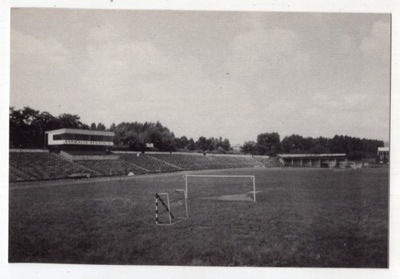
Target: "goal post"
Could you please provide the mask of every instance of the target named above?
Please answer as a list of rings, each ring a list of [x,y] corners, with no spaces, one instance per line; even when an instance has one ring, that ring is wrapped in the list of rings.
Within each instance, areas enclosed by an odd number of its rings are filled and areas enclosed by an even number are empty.
[[[252,201],[256,203],[256,187],[255,176],[253,175],[213,175],[203,174],[205,175],[197,174],[186,174],[185,177],[185,197],[186,201],[188,199],[189,187],[189,180],[190,178],[217,179],[217,180],[224,179],[231,179],[231,178],[236,180],[239,179],[249,179],[252,183]]]

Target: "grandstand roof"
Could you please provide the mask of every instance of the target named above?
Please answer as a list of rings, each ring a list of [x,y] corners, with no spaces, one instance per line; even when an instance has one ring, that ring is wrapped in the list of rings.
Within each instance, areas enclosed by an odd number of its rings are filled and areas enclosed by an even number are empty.
[[[333,154],[278,154],[277,156],[284,158],[319,158],[336,157],[344,157],[347,155],[344,153],[335,153]]]
[[[62,128],[64,129],[51,130],[44,132],[47,134],[64,134],[68,133],[75,134],[94,135],[109,136],[114,136],[114,132],[106,131],[94,130],[80,129]]]

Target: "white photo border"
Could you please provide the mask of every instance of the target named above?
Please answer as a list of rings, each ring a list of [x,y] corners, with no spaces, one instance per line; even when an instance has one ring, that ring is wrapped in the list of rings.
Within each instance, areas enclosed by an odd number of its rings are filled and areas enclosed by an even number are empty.
[[[0,173],[0,273],[2,278],[138,278],[144,277],[153,278],[157,276],[164,278],[267,278],[324,278],[394,278],[400,278],[400,206],[399,167],[400,149],[396,144],[400,138],[400,114],[398,110],[400,102],[399,84],[400,70],[400,38],[399,34],[400,18],[400,7],[399,2],[386,0],[303,0],[265,1],[233,0],[229,1],[209,0],[202,1],[156,0],[139,1],[119,0],[106,0],[96,1],[84,0],[54,1],[24,0],[8,1],[2,0],[0,4],[1,11],[0,16],[0,59],[1,63],[0,72],[0,130],[2,134],[0,148],[1,167]],[[387,13],[392,15],[392,30],[391,111],[390,150],[391,154],[390,183],[389,269],[312,268],[266,268],[242,267],[238,268],[218,267],[122,266],[96,265],[40,264],[8,264],[8,124],[10,57],[10,9],[29,7],[84,9],[123,9],[158,10],[266,11],[299,12],[372,13]]]

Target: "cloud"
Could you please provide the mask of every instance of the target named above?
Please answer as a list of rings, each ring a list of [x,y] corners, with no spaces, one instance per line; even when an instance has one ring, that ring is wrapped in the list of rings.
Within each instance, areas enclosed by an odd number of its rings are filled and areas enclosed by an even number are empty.
[[[233,81],[218,81],[210,80],[197,73],[185,74],[179,71],[179,74],[170,76],[168,79],[163,79],[151,82],[142,81],[138,81],[131,89],[133,93],[125,99],[134,100],[119,105],[119,109],[124,113],[121,117],[142,121],[155,121],[160,120],[178,135],[184,135],[196,137],[202,135],[215,136],[226,135],[224,136],[232,135],[240,127],[245,127],[242,123],[247,123],[252,108],[249,96],[241,84]]]
[[[118,14],[112,19],[99,16],[82,25],[78,32],[70,25],[64,25],[65,32],[31,32],[34,36],[12,31],[12,105],[20,106],[27,105],[53,113],[66,112],[78,114],[84,122],[102,122],[108,125],[125,121],[160,121],[177,134],[196,138],[201,135],[226,137],[235,142],[253,139],[261,132],[276,131],[282,135],[295,133],[314,136],[348,132],[350,136],[358,131],[373,135],[375,126],[387,123],[389,91],[389,67],[384,63],[389,57],[389,25],[379,20],[360,23],[352,16],[354,24],[334,20],[326,22],[324,14],[305,22],[305,16],[284,18],[280,15],[259,13],[255,16],[231,14],[229,18],[239,19],[235,23],[218,25],[210,32],[211,25],[197,24],[188,16],[183,29],[182,20],[172,21],[159,19],[152,25],[142,13],[143,21],[136,21],[135,27]]]
[[[159,120],[178,135],[184,135],[196,137],[203,135],[211,136],[230,135],[234,136],[238,126],[249,126],[248,116],[252,109],[250,97],[245,87],[241,83],[234,80],[224,74],[223,78],[210,75],[207,71],[207,66],[196,56],[184,55],[172,57],[163,52],[150,41],[122,38],[114,33],[115,29],[109,25],[101,35],[94,34],[92,43],[87,47],[87,58],[82,62],[81,81],[85,88],[81,90],[86,93],[80,95],[81,100],[77,105],[82,112],[80,114],[84,120],[90,117],[109,125],[108,117],[116,122],[125,121],[155,121]]]
[[[297,39],[296,35],[291,31],[283,29],[278,29],[262,30],[257,29],[238,35],[233,41],[230,46],[232,52],[228,60],[228,69],[234,74],[240,76],[258,76],[260,72],[263,73],[267,73],[273,71],[277,73],[281,72],[285,72],[289,70],[288,63],[289,59],[294,64],[297,62],[305,62],[305,57],[296,51]]]
[[[126,79],[139,75],[156,74],[166,73],[170,62],[168,58],[152,44],[149,42],[134,41],[134,42],[123,43],[113,42],[106,42],[100,45],[92,45],[87,48],[88,55],[88,59],[85,65],[85,74],[89,79],[102,77],[107,80],[111,77],[115,77],[118,83],[122,78],[126,84]]]
[[[356,52],[356,42],[355,38],[347,34],[343,34],[339,36],[339,41],[338,45],[341,49],[343,53],[345,53],[352,54],[355,50]]]
[[[271,98],[277,98],[277,95],[294,90],[303,82],[302,76],[307,73],[311,59],[309,54],[301,50],[299,39],[295,33],[289,30],[278,28],[265,30],[255,29],[238,35],[229,46],[230,50],[230,54],[227,58],[226,67],[231,74],[232,78],[239,80],[248,86],[248,90],[252,91],[264,102],[271,101]]]
[[[363,53],[370,58],[377,58],[388,61],[389,57],[390,35],[390,23],[381,21],[375,21],[372,27],[371,34],[363,39],[361,43],[360,48]]]
[[[88,82],[93,80],[102,79],[102,86],[97,86],[99,90],[104,91],[104,87],[108,87],[118,94],[118,91],[146,82],[155,82],[162,80],[181,74],[188,75],[189,73],[196,74],[200,71],[198,61],[193,57],[184,57],[174,58],[167,55],[150,40],[141,40],[127,36],[124,31],[117,28],[110,24],[104,24],[99,27],[95,27],[90,33],[89,43],[86,50],[87,52],[87,58],[84,62],[82,73],[83,78]]]
[[[68,49],[63,46],[58,40],[51,36],[37,37],[14,30],[12,30],[11,37],[11,75],[10,79],[11,87],[11,103],[17,107],[30,106],[39,109],[45,106],[44,110],[50,110],[44,105],[52,103],[59,104],[59,100],[64,89],[68,87],[67,84],[73,80],[75,72],[69,62],[72,57]]]
[[[67,49],[62,46],[59,42],[52,37],[47,37],[43,39],[38,39],[31,35],[26,34],[13,30],[11,38],[11,46],[12,44],[11,53],[12,55],[27,56],[41,56],[41,59],[56,59],[65,58],[69,53]]]

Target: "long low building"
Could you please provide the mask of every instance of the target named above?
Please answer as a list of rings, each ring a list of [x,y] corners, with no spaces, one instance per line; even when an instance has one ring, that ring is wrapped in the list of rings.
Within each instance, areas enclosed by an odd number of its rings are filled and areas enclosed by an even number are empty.
[[[277,155],[280,159],[283,166],[304,167],[334,167],[338,166],[342,162],[346,162],[346,154],[342,153],[338,153],[336,154],[279,154]]]

